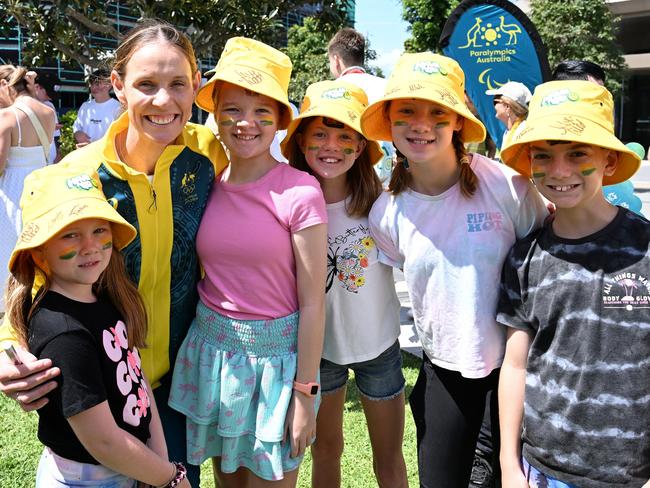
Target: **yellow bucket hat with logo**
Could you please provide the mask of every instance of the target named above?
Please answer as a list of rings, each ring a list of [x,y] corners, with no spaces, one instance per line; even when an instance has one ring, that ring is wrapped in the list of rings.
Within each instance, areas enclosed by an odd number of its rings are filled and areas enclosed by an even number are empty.
[[[294,136],[302,121],[312,117],[326,117],[342,123],[363,135],[360,124],[361,116],[368,103],[367,96],[364,90],[357,86],[344,81],[334,80],[336,81],[323,81],[311,84],[307,89],[301,107],[301,112],[290,124],[285,137],[281,144],[282,153],[290,162],[298,150],[297,140]],[[369,139],[364,150],[367,154],[370,162],[374,165],[383,158],[383,153],[378,142]]]
[[[460,134],[462,142],[479,142],[484,140],[486,135],[485,127],[471,112],[465,103],[465,75],[458,63],[450,58],[428,52],[403,54],[399,59],[387,82],[384,96],[367,108],[362,117],[361,124],[364,134],[371,139],[382,140],[392,140],[390,122],[386,114],[385,107],[391,100],[402,99],[418,99],[437,103],[455,112],[465,119]]]
[[[531,165],[529,143],[537,141],[564,141],[579,142],[618,151],[619,159],[615,172],[610,176],[603,176],[603,185],[613,185],[629,179],[640,168],[640,157],[621,142],[614,134],[613,101],[611,93],[604,87],[590,81],[574,80],[552,81],[537,86],[529,105],[529,114],[524,128],[501,149],[501,158],[506,164],[527,177],[531,178]]]
[[[234,37],[227,41],[216,67],[207,73],[212,74],[211,78],[198,92],[195,103],[202,109],[211,113],[215,112],[215,105],[213,95],[218,81],[227,82],[271,98],[279,102],[284,107],[278,129],[286,129],[292,119],[293,111],[288,99],[288,89],[292,67],[292,63],[289,57],[280,51],[259,41],[242,37]]]
[[[22,252],[39,247],[60,232],[67,226],[79,220],[91,218],[101,219],[111,222],[113,247],[120,250],[133,241],[138,231],[121,216],[106,199],[101,189],[101,184],[98,174],[94,170],[64,163],[40,168],[28,175],[24,181],[24,187],[20,202],[23,228],[9,260],[8,267],[11,272],[17,256]]]

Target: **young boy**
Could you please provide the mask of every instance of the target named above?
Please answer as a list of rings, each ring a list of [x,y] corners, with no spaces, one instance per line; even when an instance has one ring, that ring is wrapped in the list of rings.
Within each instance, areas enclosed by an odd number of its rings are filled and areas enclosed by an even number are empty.
[[[628,210],[607,203],[601,188],[630,178],[639,167],[639,157],[613,136],[612,95],[603,87],[587,81],[554,81],[538,86],[531,101],[527,127],[501,151],[504,162],[532,179],[541,193],[557,206],[554,220],[513,247],[504,265],[497,320],[508,327],[507,345],[499,385],[503,487],[556,487],[561,488],[650,487],[650,222]]]

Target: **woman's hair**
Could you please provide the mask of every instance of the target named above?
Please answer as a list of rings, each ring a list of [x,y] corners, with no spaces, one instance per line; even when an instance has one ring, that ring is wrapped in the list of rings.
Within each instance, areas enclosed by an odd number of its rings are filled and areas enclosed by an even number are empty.
[[[350,202],[346,207],[347,214],[352,217],[364,217],[368,215],[373,204],[382,190],[382,184],[373,167],[373,163],[369,160],[368,151],[364,150],[346,174],[346,182],[351,192]],[[289,164],[294,167],[310,174],[316,176],[308,165],[304,154],[299,148],[296,140],[294,138],[293,144],[296,149],[291,151]],[[313,118],[311,117],[302,120],[295,132],[294,137],[298,134],[302,134],[306,127]],[[359,138],[363,139],[362,135],[357,133]]]
[[[524,106],[512,99],[506,96],[501,95],[497,99],[508,106],[514,114],[518,120],[525,119],[528,114],[528,108]]]
[[[18,93],[28,91],[28,86],[26,78],[28,71],[25,67],[7,64],[5,65],[0,65],[0,79],[6,80],[8,82],[8,86],[14,89]]]
[[[26,347],[28,343],[28,332],[29,322],[36,311],[42,298],[50,288],[50,279],[47,272],[38,265],[29,251],[23,251],[17,257],[7,283],[6,302],[6,313],[17,338]],[[126,324],[130,347],[146,348],[147,318],[145,306],[137,289],[128,277],[122,255],[114,248],[107,267],[93,286],[93,293],[108,297],[120,313]],[[45,280],[32,300],[35,275],[37,270]]]
[[[466,198],[471,198],[476,191],[478,184],[478,180],[476,175],[469,164],[469,158],[463,141],[459,131],[455,131],[452,138],[452,143],[456,156],[457,161],[460,166],[460,175],[459,180],[461,193]],[[396,163],[393,169],[388,187],[388,190],[394,194],[398,194],[407,189],[411,183],[412,177],[405,165],[407,159],[396,147]],[[385,116],[389,121],[389,102],[384,106]]]
[[[141,48],[142,46],[162,41],[167,42],[179,48],[184,54],[190,65],[193,74],[197,72],[198,67],[194,50],[187,36],[171,25],[161,21],[149,19],[140,24],[128,32],[126,36],[117,48],[115,52],[115,56],[112,69],[116,71],[123,80],[126,73],[126,67],[134,52]]]

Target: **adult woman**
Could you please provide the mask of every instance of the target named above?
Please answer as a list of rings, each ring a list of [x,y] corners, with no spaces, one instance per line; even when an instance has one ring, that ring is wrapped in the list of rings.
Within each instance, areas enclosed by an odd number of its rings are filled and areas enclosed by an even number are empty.
[[[497,89],[485,91],[487,95],[493,95],[494,99],[495,117],[506,126],[506,131],[503,136],[502,143],[502,147],[523,128],[522,123],[526,118],[528,113],[528,104],[532,96],[530,91],[523,83],[510,81],[506,83]]]
[[[0,199],[2,210],[0,210],[0,232],[3,237],[0,243],[0,288],[3,292],[0,296],[0,316],[4,311],[4,287],[7,276],[7,263],[21,228],[21,218],[19,202],[23,187],[23,179],[33,170],[46,165],[50,145],[55,127],[55,115],[53,110],[37,101],[28,90],[31,82],[26,68],[9,65],[1,65],[0,71]]]
[[[171,459],[185,459],[185,418],[167,408],[170,376],[168,372],[194,315],[197,299],[196,283],[199,277],[198,260],[194,245],[197,230],[215,174],[226,165],[226,157],[219,143],[207,128],[188,123],[200,79],[192,46],[184,35],[167,24],[154,22],[144,24],[133,30],[117,48],[111,79],[115,92],[126,111],[111,126],[103,138],[69,155],[59,164],[88,165],[99,174],[105,195],[123,217],[138,229],[138,237],[122,251],[129,274],[137,284],[147,310],[149,329],[146,340],[148,347],[142,350],[143,367],[153,387]],[[1,390],[19,400],[25,410],[39,408],[48,400],[40,397],[56,386],[52,383],[42,384],[59,372],[47,360],[34,362],[21,351],[24,364],[21,368],[4,364],[0,367]],[[189,468],[188,476],[193,486],[198,486],[198,469]]]

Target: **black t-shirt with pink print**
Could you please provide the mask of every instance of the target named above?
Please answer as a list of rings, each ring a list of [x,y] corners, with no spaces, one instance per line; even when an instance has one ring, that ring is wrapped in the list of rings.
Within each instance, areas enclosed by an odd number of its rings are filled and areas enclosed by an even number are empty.
[[[78,462],[99,464],[81,444],[66,419],[107,401],[117,425],[143,442],[149,438],[149,427],[151,415],[149,398],[143,380],[140,358],[137,349],[128,349],[126,327],[119,312],[108,299],[100,297],[95,303],[84,303],[72,300],[56,292],[47,291],[29,325],[29,350],[39,358],[49,358],[62,370],[58,380],[58,387],[49,394],[49,403],[39,410],[38,437],[43,444],[49,447],[58,455]]]

